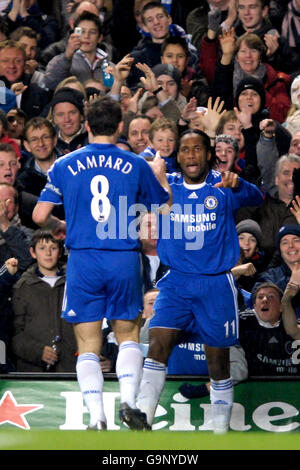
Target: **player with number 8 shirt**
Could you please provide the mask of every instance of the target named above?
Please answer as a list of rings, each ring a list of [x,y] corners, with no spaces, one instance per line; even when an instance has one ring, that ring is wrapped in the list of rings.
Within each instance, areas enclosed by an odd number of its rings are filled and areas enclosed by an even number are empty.
[[[123,125],[120,104],[108,97],[102,97],[88,104],[86,115],[86,125],[90,142],[87,146],[58,159],[49,170],[47,183],[33,212],[33,221],[42,226],[52,224],[58,230],[63,229],[63,224],[54,220],[51,214],[54,205],[63,203],[66,216],[66,245],[69,250],[65,299],[63,307],[63,317],[74,324],[74,331],[78,346],[77,379],[90,415],[89,429],[106,429],[106,420],[102,399],[103,377],[99,361],[101,346],[101,329],[103,317],[111,321],[119,346],[116,370],[119,381],[121,398],[120,419],[134,429],[145,426],[145,417],[136,407],[136,396],[142,372],[143,356],[138,345],[140,316],[142,302],[139,257],[139,242],[136,230],[130,237],[130,226],[134,225],[139,210],[150,210],[152,204],[163,207],[171,205],[171,192],[167,180],[163,161],[158,155],[150,165],[144,160],[129,152],[119,149],[115,144]]]

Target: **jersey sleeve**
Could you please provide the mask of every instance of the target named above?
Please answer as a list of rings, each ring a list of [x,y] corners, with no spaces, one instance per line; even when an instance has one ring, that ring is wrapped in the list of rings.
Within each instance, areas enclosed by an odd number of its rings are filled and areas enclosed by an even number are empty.
[[[38,202],[50,202],[57,205],[63,203],[62,196],[62,190],[61,192],[59,181],[56,175],[57,166],[55,164],[48,170],[47,182],[41,193],[39,197]]]
[[[263,203],[263,196],[260,190],[253,184],[239,177],[239,184],[238,188],[231,190],[232,198],[233,210],[235,211],[241,207],[254,206],[254,207],[259,206]]]

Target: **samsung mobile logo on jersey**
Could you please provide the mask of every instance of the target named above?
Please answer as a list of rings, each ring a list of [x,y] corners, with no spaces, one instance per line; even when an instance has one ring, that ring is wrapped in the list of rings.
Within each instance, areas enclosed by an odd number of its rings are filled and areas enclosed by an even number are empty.
[[[141,214],[145,214],[149,212],[146,206],[142,204],[135,204],[127,206],[127,196],[119,196],[119,202],[117,210],[109,201],[107,196],[108,192],[108,188],[103,181],[99,182],[103,175],[96,175],[91,182],[91,191],[93,195],[91,203],[91,211],[94,219],[98,222],[96,230],[97,237],[102,240],[107,239],[128,239],[137,240],[139,237],[139,230],[141,218]],[[216,229],[216,224],[217,214],[212,209],[217,206],[217,199],[213,197],[206,197],[206,204],[186,204],[182,205],[176,203],[172,205],[168,214],[157,218],[157,231],[161,240],[185,240],[185,250],[198,250],[203,247],[204,239],[204,233],[209,232]],[[155,214],[159,211],[159,205],[152,204],[149,211]],[[94,179],[97,180],[94,185]],[[99,186],[101,190],[99,193]]]
[[[216,213],[212,212],[213,213],[207,213],[185,214],[186,213],[181,214],[180,214],[172,212],[170,214],[170,219],[172,222],[187,223],[198,223],[215,221],[216,219]]]

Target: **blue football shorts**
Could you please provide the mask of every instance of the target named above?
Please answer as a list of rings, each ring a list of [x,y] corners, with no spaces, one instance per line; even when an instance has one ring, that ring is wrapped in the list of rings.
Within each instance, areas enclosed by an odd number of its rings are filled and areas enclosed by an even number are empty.
[[[238,312],[237,291],[234,278],[230,272],[216,275],[200,275],[180,273],[171,269],[157,284],[160,291],[156,299],[154,307],[155,314],[149,323],[149,328],[170,328],[193,333],[193,337],[199,335],[199,341],[209,346],[216,347],[228,347],[238,343]]]
[[[65,294],[62,309],[62,317],[72,323],[92,322],[106,318],[110,320],[134,320],[142,310],[142,291],[139,253],[135,251],[109,251],[88,249],[90,250],[71,250],[69,254],[67,264]]]

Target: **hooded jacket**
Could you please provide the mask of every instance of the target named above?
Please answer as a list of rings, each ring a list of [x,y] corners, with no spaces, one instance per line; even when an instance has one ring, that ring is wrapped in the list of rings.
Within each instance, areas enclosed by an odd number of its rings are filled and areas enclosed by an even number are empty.
[[[13,291],[13,304],[14,316],[13,335],[11,345],[11,349],[16,358],[16,366],[17,372],[43,372],[45,365],[41,360],[43,352],[44,346],[51,346],[52,339],[56,336],[60,336],[61,340],[59,347],[59,360],[55,365],[53,371],[58,372],[75,372],[76,356],[75,354],[77,349],[72,326],[61,318],[61,313],[65,282],[65,277],[64,270],[61,271],[62,276],[58,279],[53,287],[52,287],[39,276],[36,262],[22,276],[14,286]]]

